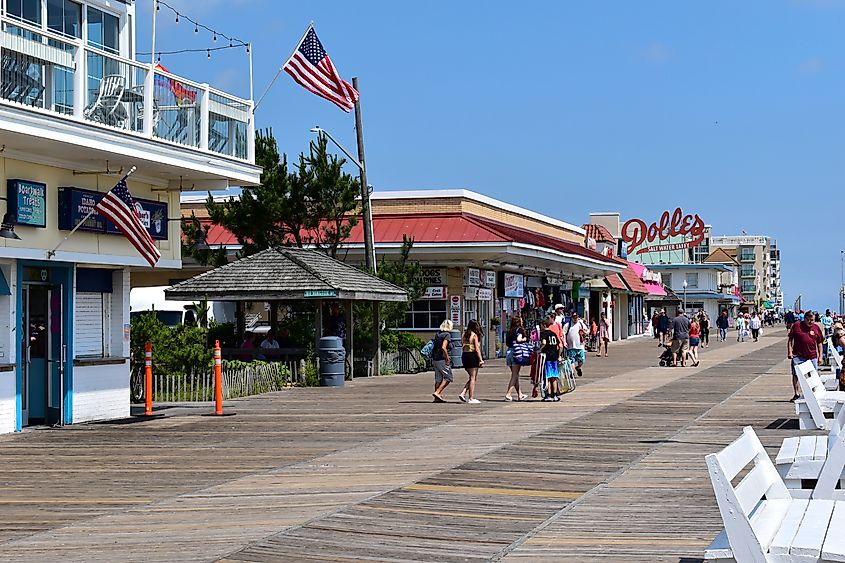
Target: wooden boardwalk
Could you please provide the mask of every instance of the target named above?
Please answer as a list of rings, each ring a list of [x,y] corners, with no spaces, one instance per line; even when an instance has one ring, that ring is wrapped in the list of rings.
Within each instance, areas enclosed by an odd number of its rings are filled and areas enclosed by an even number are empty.
[[[775,426],[792,416],[783,333],[769,333],[758,343],[711,345],[700,368],[656,368],[658,350],[650,338],[611,347],[612,358],[590,358],[578,390],[559,403],[506,403],[500,400],[507,375],[502,362],[481,372],[480,405],[430,403],[431,374],[360,380],[342,389],[295,389],[229,403],[233,417],[200,417],[198,409],[169,409],[176,416],[130,424],[102,424],[34,430],[0,439],[0,560],[159,561],[349,561],[353,560],[438,561],[514,559],[534,560],[696,560],[721,525],[702,457],[738,437],[742,425],[753,424],[767,447],[798,431]],[[446,395],[455,396],[461,375]]]

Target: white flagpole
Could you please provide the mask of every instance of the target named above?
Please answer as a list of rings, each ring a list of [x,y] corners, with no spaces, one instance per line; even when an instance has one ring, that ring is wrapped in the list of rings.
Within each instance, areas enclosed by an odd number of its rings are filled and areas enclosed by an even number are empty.
[[[268,85],[255,105],[253,109],[253,113],[257,110],[259,106],[284,69],[287,64],[293,57],[307,35],[309,31],[313,28],[313,21],[311,21],[300,39],[296,44],[291,54],[279,68],[275,76]]]
[[[96,211],[96,204],[83,219],[75,225],[73,229],[60,241],[58,245],[51,250],[47,252],[47,259],[51,259],[55,254],[59,247],[67,241],[69,237],[75,233]],[[122,181],[129,177],[133,173],[136,171],[136,167],[132,166],[125,176],[120,180]]]

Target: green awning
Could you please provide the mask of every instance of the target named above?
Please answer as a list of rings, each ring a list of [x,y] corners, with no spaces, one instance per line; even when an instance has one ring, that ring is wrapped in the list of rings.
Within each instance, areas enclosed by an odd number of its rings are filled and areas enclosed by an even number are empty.
[[[770,301],[766,300],[768,301],[764,301],[763,306],[766,309],[773,309],[775,308],[774,304]]]

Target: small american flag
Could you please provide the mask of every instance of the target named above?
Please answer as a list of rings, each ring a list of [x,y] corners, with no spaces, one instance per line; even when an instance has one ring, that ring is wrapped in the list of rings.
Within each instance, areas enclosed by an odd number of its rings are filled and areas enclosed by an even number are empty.
[[[111,222],[122,232],[145,259],[154,267],[161,255],[151,236],[142,223],[126,184],[126,177],[124,177],[102,198],[95,208],[97,212]]]
[[[348,83],[341,78],[323,47],[312,26],[309,26],[303,38],[292,55],[283,68],[295,81],[309,91],[334,103],[343,110],[347,112],[354,108],[355,103],[359,96],[358,92]]]

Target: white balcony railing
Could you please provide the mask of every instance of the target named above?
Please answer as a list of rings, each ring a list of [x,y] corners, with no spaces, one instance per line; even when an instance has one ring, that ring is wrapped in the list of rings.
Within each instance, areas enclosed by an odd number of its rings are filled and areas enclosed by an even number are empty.
[[[3,63],[0,78],[0,101],[53,113],[146,137],[231,157],[254,163],[253,118],[253,102],[236,97],[174,75],[152,65],[128,59],[85,45],[80,41],[16,20],[3,17],[0,33],[0,59]]]

